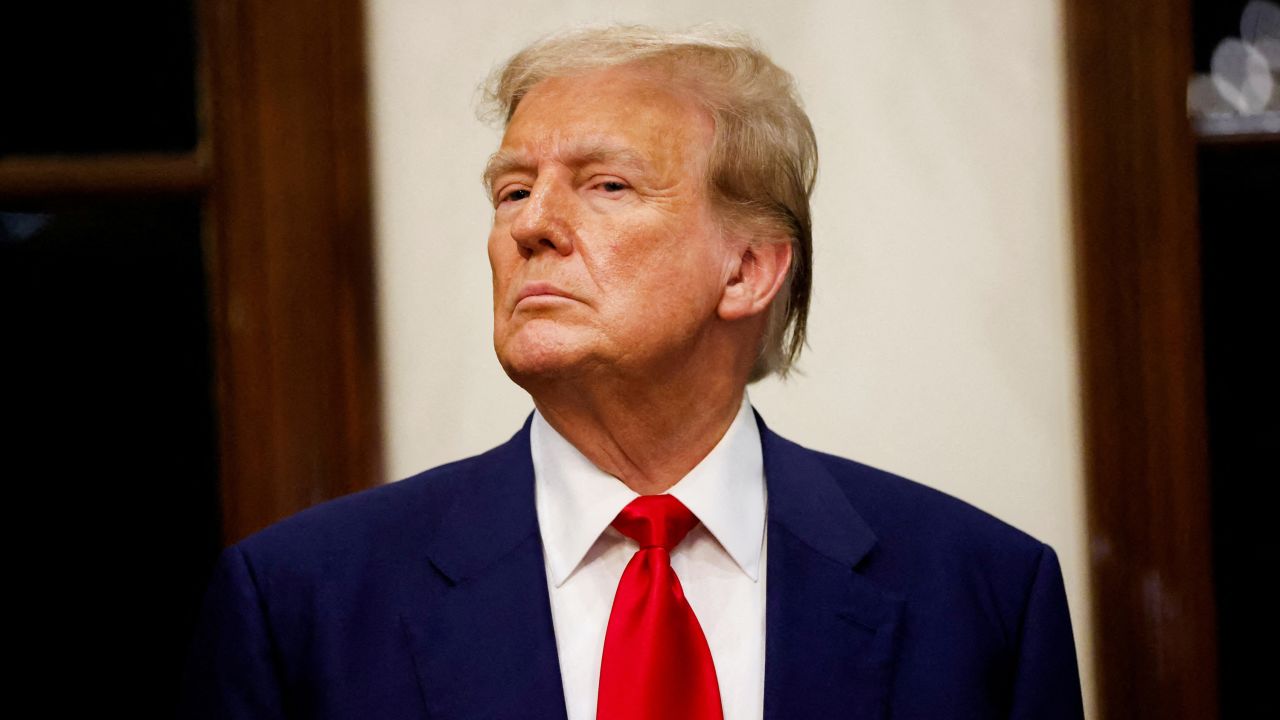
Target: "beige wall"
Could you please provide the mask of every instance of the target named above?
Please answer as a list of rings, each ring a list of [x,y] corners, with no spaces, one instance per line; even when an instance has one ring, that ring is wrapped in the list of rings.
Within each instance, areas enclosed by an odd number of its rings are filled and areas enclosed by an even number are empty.
[[[1065,142],[1060,0],[923,0],[917,3],[718,0],[628,3],[624,8],[602,9],[592,2],[484,3],[369,0],[380,319],[383,344],[388,469],[392,479],[483,450],[509,437],[532,407],[526,395],[506,379],[493,357],[485,244],[490,210],[479,187],[479,171],[500,135],[475,119],[476,88],[491,66],[531,39],[571,22],[623,20],[674,26],[709,20],[732,23],[756,35],[779,63],[796,75],[818,134],[821,164],[815,203],[815,296],[803,377],[753,386],[750,396],[771,427],[794,440],[903,474],[965,499],[1050,543],[1061,555],[1072,608],[1090,718],[1094,707],[1082,487],[1082,465]]]

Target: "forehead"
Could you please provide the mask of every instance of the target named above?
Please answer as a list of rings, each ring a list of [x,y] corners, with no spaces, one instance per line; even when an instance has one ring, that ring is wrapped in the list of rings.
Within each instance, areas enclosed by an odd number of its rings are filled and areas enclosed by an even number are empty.
[[[679,90],[650,71],[624,66],[544,80],[533,87],[520,102],[507,127],[500,150],[495,156],[501,166],[516,165],[535,166],[548,159],[581,163],[607,159],[662,172],[683,169],[706,160],[714,134],[714,120],[687,91]]]

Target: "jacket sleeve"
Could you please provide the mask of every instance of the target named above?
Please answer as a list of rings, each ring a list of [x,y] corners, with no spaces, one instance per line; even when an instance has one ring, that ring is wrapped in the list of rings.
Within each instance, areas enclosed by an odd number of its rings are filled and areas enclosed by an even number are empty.
[[[1045,544],[1028,595],[1019,634],[1010,716],[1011,720],[1081,720],[1083,716],[1082,697],[1074,642],[1064,583],[1056,553]]]
[[[208,589],[186,665],[179,714],[180,718],[213,718],[266,720],[284,717],[278,658],[256,582],[243,551],[236,545],[223,550],[217,563]]]

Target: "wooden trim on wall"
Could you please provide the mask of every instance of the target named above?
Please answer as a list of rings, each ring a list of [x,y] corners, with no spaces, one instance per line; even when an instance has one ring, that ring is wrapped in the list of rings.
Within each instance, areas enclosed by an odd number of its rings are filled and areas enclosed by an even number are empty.
[[[1189,0],[1068,0],[1065,10],[1083,383],[1089,525],[1099,706],[1103,719],[1218,718],[1217,669],[1205,404],[1194,138],[1185,115],[1186,84],[1192,68]]]
[[[149,153],[151,154],[14,156],[0,158],[0,198],[45,198],[53,196],[168,194],[199,194],[206,188],[207,178],[204,165],[196,153]]]
[[[212,174],[208,252],[215,317],[224,541],[229,543],[310,505],[381,482],[380,421],[362,6],[359,0],[202,0],[201,13],[205,124]]]

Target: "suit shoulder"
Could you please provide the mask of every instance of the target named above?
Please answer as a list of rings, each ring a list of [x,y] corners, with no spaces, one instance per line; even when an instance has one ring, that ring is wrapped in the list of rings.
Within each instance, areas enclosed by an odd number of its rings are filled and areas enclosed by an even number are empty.
[[[840,486],[852,505],[882,540],[907,539],[916,544],[936,544],[954,552],[962,550],[1004,556],[1020,556],[1026,562],[1036,563],[1048,546],[1028,533],[960,498],[906,477],[850,459],[811,450]]]
[[[927,485],[859,462],[819,452],[817,456],[878,540],[860,567],[861,571],[913,599],[918,612],[937,612],[939,617],[951,617],[957,607],[972,606],[975,616],[986,617],[986,626],[995,629],[1005,646],[1011,646],[1019,634],[1031,590],[1046,570],[1058,574],[1056,554],[1047,543],[967,502]]]
[[[501,460],[498,456],[514,439],[484,453],[435,467],[403,479],[359,491],[312,506],[251,535],[235,545],[248,557],[263,562],[302,565],[313,562],[329,565],[341,557],[348,558],[395,552],[407,547],[424,547],[461,492],[477,473],[490,472]]]

